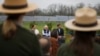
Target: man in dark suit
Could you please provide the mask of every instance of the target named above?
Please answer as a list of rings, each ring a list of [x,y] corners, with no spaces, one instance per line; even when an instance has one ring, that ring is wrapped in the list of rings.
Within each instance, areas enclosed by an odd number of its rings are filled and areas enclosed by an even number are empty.
[[[58,41],[59,45],[60,45],[65,42],[64,37],[64,31],[62,27],[61,28],[61,24],[57,24],[57,28],[58,36]]]

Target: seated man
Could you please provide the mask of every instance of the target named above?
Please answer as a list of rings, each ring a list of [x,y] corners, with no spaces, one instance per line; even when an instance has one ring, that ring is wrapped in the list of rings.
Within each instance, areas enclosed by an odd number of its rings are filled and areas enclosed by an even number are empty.
[[[42,29],[42,33],[43,37],[49,38],[51,33],[50,30],[49,30],[47,25],[45,25],[43,31]]]

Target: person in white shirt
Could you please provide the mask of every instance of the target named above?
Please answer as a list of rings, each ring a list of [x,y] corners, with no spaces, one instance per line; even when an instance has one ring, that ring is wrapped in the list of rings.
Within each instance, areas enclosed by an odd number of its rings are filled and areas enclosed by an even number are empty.
[[[31,32],[35,34],[36,35],[40,34],[39,33],[39,31],[36,27],[36,25],[32,25],[31,28]]]
[[[49,30],[47,25],[45,25],[43,31],[42,29],[42,33],[43,37],[50,37],[51,33],[50,30]]]

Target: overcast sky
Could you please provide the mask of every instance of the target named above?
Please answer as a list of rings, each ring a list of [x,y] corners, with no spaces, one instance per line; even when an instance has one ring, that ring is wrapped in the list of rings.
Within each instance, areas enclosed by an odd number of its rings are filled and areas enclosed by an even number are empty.
[[[37,4],[39,8],[47,8],[49,6],[47,5],[54,4],[60,4],[71,5],[75,5],[79,3],[84,3],[86,5],[90,4],[93,5],[100,3],[100,0],[28,0],[28,2],[35,3]],[[4,0],[0,0],[0,3],[3,3]],[[17,1],[18,0],[16,0],[16,1]]]

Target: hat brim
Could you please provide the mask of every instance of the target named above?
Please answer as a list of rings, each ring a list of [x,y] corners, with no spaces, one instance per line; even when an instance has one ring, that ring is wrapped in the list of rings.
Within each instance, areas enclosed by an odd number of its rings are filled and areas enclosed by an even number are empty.
[[[6,9],[2,7],[4,6],[0,5],[0,12],[3,13],[9,13],[7,14],[11,13],[9,14],[21,13],[26,13],[32,11],[33,11],[38,8],[37,7],[35,4],[28,4],[28,6],[26,8],[22,9],[13,9],[15,10],[11,9]]]
[[[65,23],[65,27],[67,27],[69,29],[76,31],[95,31],[100,30],[100,19],[97,19],[97,23],[99,23],[95,26],[91,27],[79,27],[73,24],[73,21],[76,19],[71,19],[73,20],[70,20],[66,22]]]

